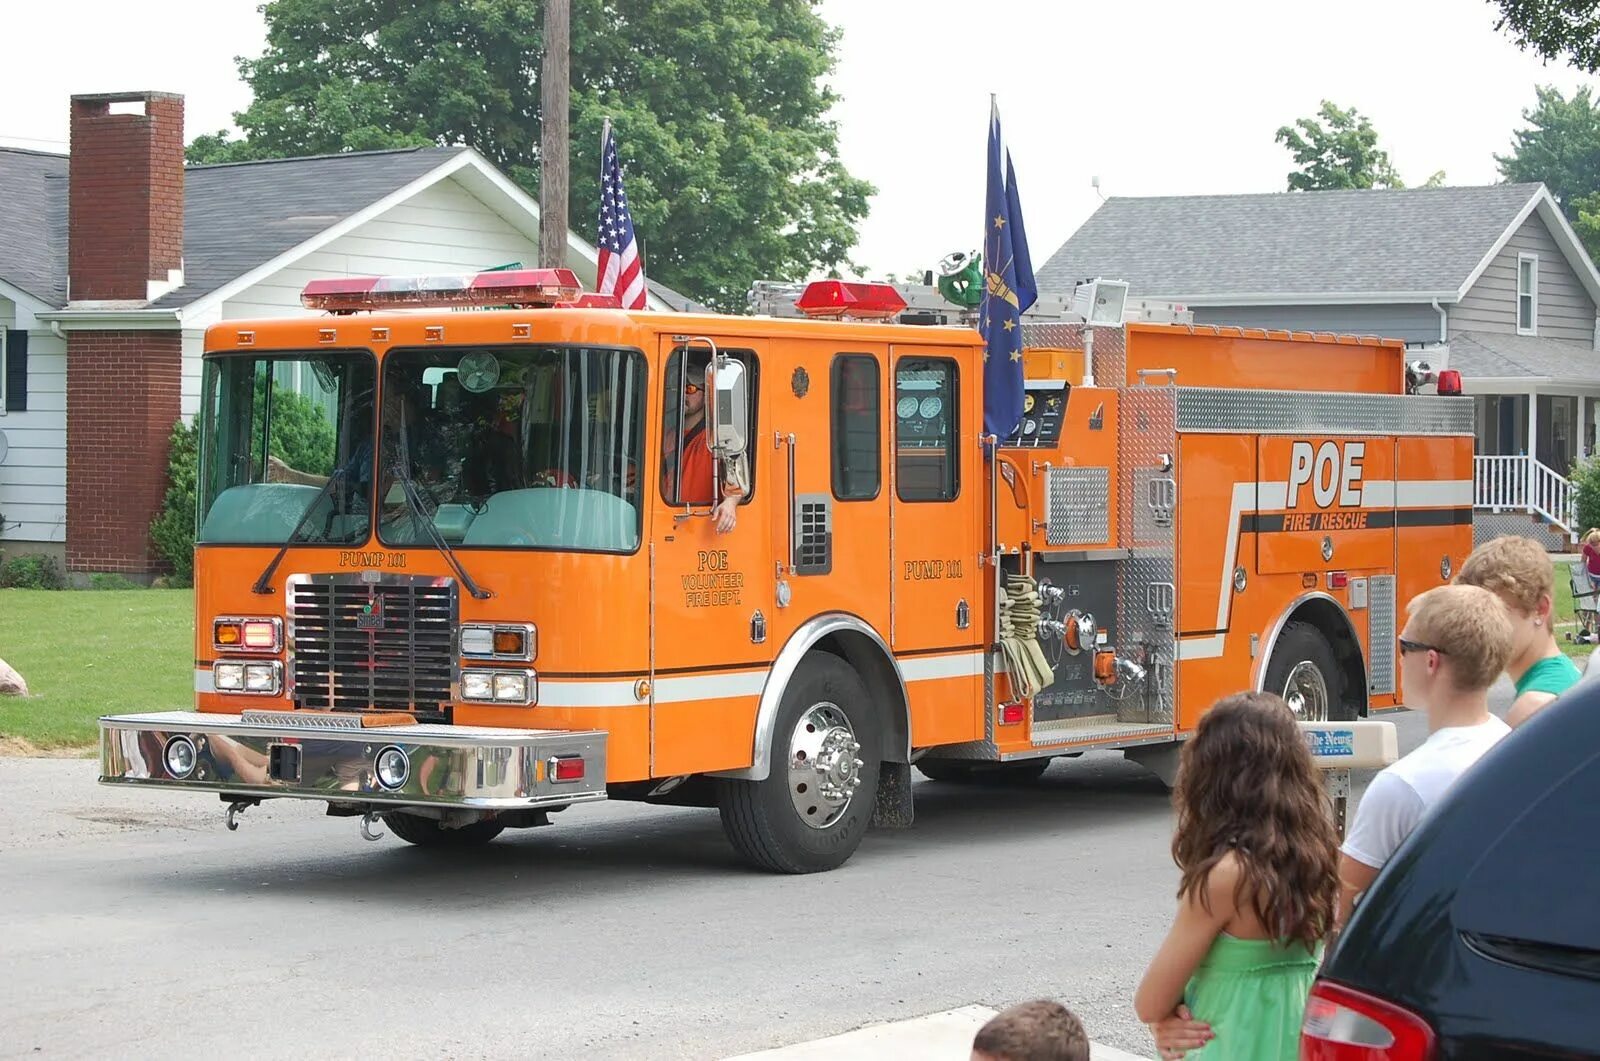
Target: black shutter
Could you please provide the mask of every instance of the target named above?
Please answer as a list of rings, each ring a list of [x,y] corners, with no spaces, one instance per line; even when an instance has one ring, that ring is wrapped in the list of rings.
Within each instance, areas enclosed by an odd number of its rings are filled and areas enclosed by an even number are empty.
[[[28,352],[28,331],[20,329],[5,329],[4,368],[6,374],[5,405],[7,412],[27,412]]]

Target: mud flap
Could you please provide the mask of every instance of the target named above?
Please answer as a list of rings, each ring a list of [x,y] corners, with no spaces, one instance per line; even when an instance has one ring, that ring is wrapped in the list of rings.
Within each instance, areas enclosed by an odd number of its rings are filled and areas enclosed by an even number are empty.
[[[908,763],[884,761],[881,765],[878,781],[876,800],[871,825],[876,828],[906,828],[912,825],[914,820],[911,767]]]

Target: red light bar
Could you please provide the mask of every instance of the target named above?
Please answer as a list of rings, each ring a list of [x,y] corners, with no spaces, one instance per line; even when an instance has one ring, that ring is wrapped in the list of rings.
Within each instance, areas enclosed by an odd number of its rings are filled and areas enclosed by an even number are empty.
[[[583,293],[575,299],[558,303],[558,308],[597,308],[618,309],[622,308],[619,297],[613,294]]]
[[[859,283],[834,280],[826,280],[810,283],[794,305],[809,317],[871,319],[892,319],[906,308],[906,301],[891,284]]]
[[[429,276],[377,276],[317,279],[306,284],[300,300],[306,308],[345,313],[389,307],[504,306],[550,307],[579,298],[582,289],[573,271],[565,268],[495,271],[472,274]]]

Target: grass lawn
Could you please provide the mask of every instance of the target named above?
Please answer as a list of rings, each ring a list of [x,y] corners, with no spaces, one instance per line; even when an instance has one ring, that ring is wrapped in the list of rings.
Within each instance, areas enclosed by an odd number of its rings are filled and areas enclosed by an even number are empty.
[[[40,749],[94,745],[98,739],[97,717],[108,713],[193,709],[193,590],[69,591],[37,591],[0,589],[0,656],[19,671],[29,686],[29,698],[0,697],[0,738],[18,738]]]
[[[1576,631],[1576,614],[1566,562],[1563,558],[1556,558],[1555,599],[1553,605],[1553,618],[1556,628],[1555,632],[1559,645],[1568,656],[1580,661],[1585,659],[1598,647],[1592,644],[1568,641],[1567,634]]]

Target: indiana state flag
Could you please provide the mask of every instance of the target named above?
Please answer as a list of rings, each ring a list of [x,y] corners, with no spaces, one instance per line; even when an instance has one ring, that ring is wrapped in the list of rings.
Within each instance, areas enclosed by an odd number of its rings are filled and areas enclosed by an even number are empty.
[[[997,104],[993,100],[988,142],[988,161],[983,270],[985,282],[984,296],[980,308],[980,329],[986,344],[984,359],[984,432],[1004,439],[1012,433],[1022,419],[1024,397],[1021,316],[1037,299],[1037,289],[1027,245],[1015,174],[1008,150],[1003,149]]]

